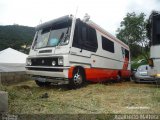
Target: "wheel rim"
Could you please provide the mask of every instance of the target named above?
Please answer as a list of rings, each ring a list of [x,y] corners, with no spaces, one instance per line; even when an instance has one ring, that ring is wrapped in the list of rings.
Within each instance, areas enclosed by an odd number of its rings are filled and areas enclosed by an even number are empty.
[[[74,76],[74,79],[73,80],[75,85],[80,85],[82,82],[82,76],[78,73],[77,72]]]

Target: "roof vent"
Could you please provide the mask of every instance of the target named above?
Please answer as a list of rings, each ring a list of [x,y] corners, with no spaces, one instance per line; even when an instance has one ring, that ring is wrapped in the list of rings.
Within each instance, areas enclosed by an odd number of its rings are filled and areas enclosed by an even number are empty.
[[[90,18],[90,16],[86,13],[83,19],[84,22],[88,22]]]

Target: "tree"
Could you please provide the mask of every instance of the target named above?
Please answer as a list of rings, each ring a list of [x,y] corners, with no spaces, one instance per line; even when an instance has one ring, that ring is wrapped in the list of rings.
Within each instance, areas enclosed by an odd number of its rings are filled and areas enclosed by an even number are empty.
[[[32,43],[32,39],[33,39],[35,33],[35,29],[32,27],[23,26],[17,25],[8,25],[6,26],[0,26],[0,51],[5,49],[9,47],[10,47],[19,51],[21,51],[28,54],[29,52],[29,48]]]
[[[149,41],[146,36],[146,25],[145,14],[143,13],[141,13],[138,15],[137,16],[135,12],[131,13],[127,13],[126,17],[124,17],[124,18],[120,25],[120,28],[117,29],[117,33],[118,32],[116,36],[121,40],[127,44],[128,44],[131,50],[131,53],[132,57],[136,57],[138,55],[137,53],[139,50],[139,53],[143,53],[147,50],[145,50],[147,47]],[[149,56],[145,54],[147,53],[143,54],[147,60],[148,57]],[[141,47],[140,48],[138,51],[137,46]],[[136,47],[136,51],[135,49]]]

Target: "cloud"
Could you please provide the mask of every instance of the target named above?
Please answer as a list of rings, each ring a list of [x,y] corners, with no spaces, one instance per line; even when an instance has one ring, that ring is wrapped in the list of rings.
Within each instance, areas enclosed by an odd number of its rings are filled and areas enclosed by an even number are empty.
[[[45,22],[52,19],[69,14],[71,14],[75,15],[76,10],[78,5],[78,10],[77,17],[83,18],[84,14],[87,13],[90,15],[92,20],[108,31],[113,34],[115,34],[115,32],[120,25],[120,23],[123,19],[125,16],[127,12],[131,12],[135,11],[137,13],[143,12],[148,15],[153,9],[158,10],[160,10],[159,5],[160,7],[160,2],[157,0],[47,0],[43,1],[37,0],[1,0],[0,3],[0,24],[12,24],[16,23],[21,25],[34,26],[35,26],[41,22],[39,21]]]
[[[148,17],[152,10],[155,10],[160,11],[160,7],[158,6],[160,6],[160,2],[157,0],[130,0],[129,4],[127,10],[128,8],[128,12],[132,12],[141,13],[142,12],[146,14],[146,17]]]

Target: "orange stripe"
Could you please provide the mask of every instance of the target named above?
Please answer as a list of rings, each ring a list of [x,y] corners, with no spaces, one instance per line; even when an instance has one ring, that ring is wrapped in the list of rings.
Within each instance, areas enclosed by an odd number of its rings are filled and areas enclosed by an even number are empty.
[[[73,73],[74,67],[71,67],[68,71],[68,77],[70,80],[73,76]]]
[[[131,75],[131,71],[129,70],[121,70],[121,75],[123,78],[127,78]]]
[[[85,68],[86,80],[94,82],[98,82],[102,81],[112,79],[116,80],[117,79],[117,75],[119,71],[121,72],[121,76],[125,78],[125,77],[129,77],[130,75],[130,71],[128,70],[113,70],[109,69],[93,68]],[[71,67],[68,72],[68,77],[70,80],[73,76],[73,71],[75,67]]]
[[[123,70],[127,70],[129,62],[128,58],[125,58],[125,60],[123,66]]]
[[[119,70],[112,70],[106,69],[92,68],[85,68],[86,75],[86,79],[93,82],[98,82],[103,81],[109,79],[116,79],[118,71]]]

